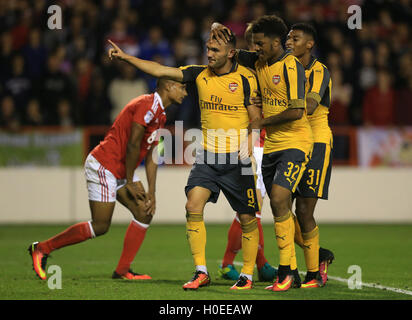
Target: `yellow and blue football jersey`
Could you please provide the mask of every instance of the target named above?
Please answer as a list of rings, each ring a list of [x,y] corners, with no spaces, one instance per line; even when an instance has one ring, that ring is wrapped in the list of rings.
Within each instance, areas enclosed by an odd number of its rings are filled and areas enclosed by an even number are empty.
[[[316,58],[312,57],[312,58],[305,71],[306,79],[307,79],[306,92],[307,97],[313,98],[319,104],[312,115],[308,115],[308,119],[311,126],[314,138],[314,142],[324,143],[332,145],[333,138],[331,130],[328,123],[329,108],[331,103],[331,95],[332,83],[329,71],[326,66],[319,62]]]
[[[262,97],[263,113],[265,118],[279,114],[289,108],[302,108],[306,109],[305,94],[305,81],[306,83],[304,68],[296,57],[286,51],[272,64],[258,60],[258,55],[254,52],[240,50],[238,54],[238,60],[241,64],[256,70]],[[309,154],[313,146],[313,140],[312,131],[305,111],[301,119],[296,120],[281,124],[266,127],[266,137],[264,145],[264,154],[289,149],[298,149]]]
[[[239,145],[247,136],[246,131],[249,124],[249,115],[246,107],[250,105],[250,96],[256,96],[255,90],[258,88],[256,77],[251,71],[235,62],[232,68],[227,74],[217,75],[212,69],[205,65],[193,65],[181,67],[183,74],[183,83],[195,82],[198,93],[198,100],[201,113],[201,123],[203,135],[203,147],[208,151],[216,153],[227,153],[239,151]]]

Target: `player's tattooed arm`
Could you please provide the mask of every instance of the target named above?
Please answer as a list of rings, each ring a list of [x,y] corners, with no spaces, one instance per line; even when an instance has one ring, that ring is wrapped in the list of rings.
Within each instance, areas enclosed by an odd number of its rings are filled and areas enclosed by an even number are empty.
[[[127,182],[126,185],[126,189],[135,200],[136,201],[141,200],[146,201],[146,195],[144,191],[136,187],[136,186],[133,182],[133,177],[137,162],[139,157],[140,151],[140,146],[144,133],[145,129],[141,124],[133,123],[127,147],[125,163],[126,171],[126,178]]]
[[[150,75],[156,78],[165,78],[181,82],[183,79],[183,75],[182,71],[178,68],[170,67],[162,65],[156,62],[140,59],[136,57],[126,54],[123,50],[110,40],[107,41],[113,46],[109,50],[108,55],[111,60],[114,58],[124,61],[132,65],[145,73]]]

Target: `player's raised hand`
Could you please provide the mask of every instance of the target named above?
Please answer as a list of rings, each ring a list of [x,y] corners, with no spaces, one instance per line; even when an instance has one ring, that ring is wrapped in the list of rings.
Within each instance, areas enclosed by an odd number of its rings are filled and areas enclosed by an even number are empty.
[[[219,23],[216,22],[212,24],[211,29],[211,33],[213,37],[215,37],[219,44],[220,44],[221,41],[226,44],[230,39],[230,37],[232,34],[231,30],[225,26]]]
[[[108,54],[110,59],[112,60],[113,58],[124,59],[127,55],[113,42],[109,39],[108,41],[112,47],[111,49],[110,47]]]

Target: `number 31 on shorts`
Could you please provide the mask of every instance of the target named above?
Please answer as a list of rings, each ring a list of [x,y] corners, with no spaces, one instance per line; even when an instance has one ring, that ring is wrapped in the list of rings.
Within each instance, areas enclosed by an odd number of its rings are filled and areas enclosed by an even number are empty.
[[[320,170],[316,170],[316,178],[315,177],[315,170],[313,169],[308,169],[308,171],[309,179],[305,182],[309,185],[313,185],[316,179],[316,184],[315,182],[316,187],[318,184],[319,186],[320,174]]]

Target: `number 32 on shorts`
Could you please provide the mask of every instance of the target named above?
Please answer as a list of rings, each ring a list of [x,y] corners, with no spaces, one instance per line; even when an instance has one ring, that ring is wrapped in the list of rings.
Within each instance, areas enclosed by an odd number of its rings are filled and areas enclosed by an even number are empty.
[[[292,185],[292,184],[296,179],[299,172],[301,168],[302,167],[297,164],[292,163],[294,162],[288,162],[288,168],[286,172],[284,172],[284,174],[289,183]]]

